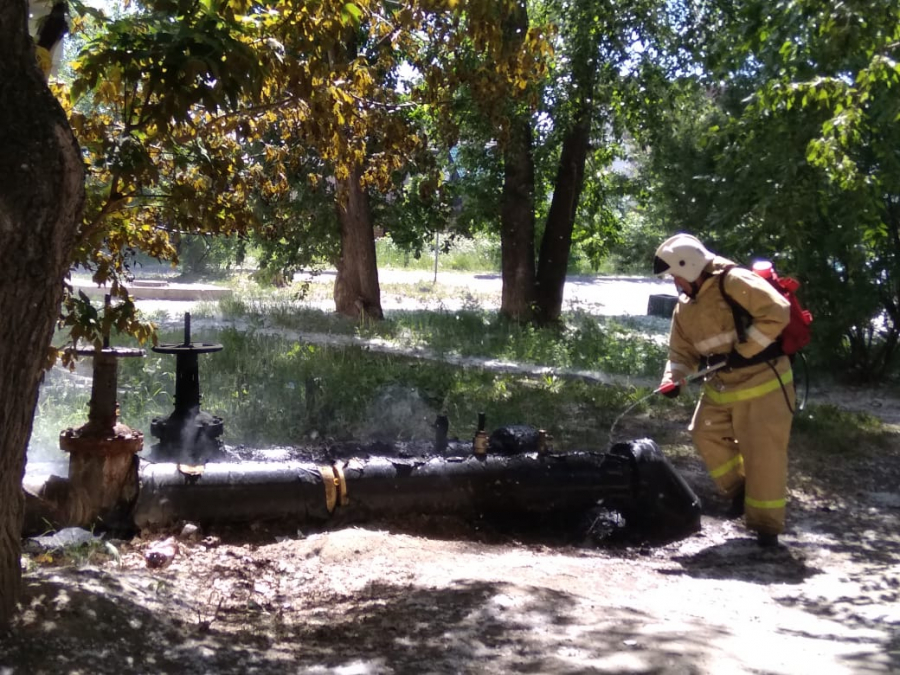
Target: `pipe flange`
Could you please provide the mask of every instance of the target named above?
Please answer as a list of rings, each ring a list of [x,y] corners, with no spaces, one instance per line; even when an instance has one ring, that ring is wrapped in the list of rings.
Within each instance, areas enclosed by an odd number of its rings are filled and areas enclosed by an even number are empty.
[[[473,442],[473,451],[476,456],[484,456],[487,454],[489,441],[487,433],[483,431],[478,431],[475,436]]]
[[[319,470],[323,480],[325,491],[326,508],[329,514],[332,514],[338,506],[344,506],[348,503],[347,488],[342,467],[338,465],[330,465],[326,466],[320,466]]]
[[[342,465],[336,464],[333,466],[336,476],[335,484],[338,492],[338,504],[341,506],[345,506],[349,504],[348,489]]]
[[[186,484],[189,485],[193,485],[197,483],[205,471],[205,464],[195,465],[177,463],[177,471],[183,476]]]

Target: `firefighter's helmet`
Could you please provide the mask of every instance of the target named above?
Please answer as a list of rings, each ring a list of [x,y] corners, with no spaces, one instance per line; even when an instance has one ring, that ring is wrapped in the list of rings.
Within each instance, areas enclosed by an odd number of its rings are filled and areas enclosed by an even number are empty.
[[[679,277],[690,283],[696,281],[708,263],[716,257],[694,236],[682,232],[671,237],[661,244],[656,251],[653,268],[654,274],[659,275],[667,274]]]

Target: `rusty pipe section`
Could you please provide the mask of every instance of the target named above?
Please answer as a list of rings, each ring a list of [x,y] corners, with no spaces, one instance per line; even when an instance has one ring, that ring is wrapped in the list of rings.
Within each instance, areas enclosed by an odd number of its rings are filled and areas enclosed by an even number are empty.
[[[357,520],[413,514],[449,514],[462,516],[584,512],[600,504],[623,513],[628,524],[647,530],[686,534],[700,529],[700,501],[652,442],[647,439],[614,445],[608,453],[578,452],[563,454],[478,455],[420,458],[374,457],[345,459],[328,466],[303,462],[222,464],[208,463],[201,475],[186,476],[175,464],[151,464],[141,470],[141,487],[133,517],[138,528],[166,526],[183,519],[208,523],[241,522],[269,519],[293,519],[299,524],[321,524],[338,514]]]

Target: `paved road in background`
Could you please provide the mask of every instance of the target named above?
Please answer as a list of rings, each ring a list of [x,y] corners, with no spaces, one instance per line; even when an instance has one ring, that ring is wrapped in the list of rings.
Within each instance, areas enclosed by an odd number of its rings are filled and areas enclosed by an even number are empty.
[[[384,269],[378,272],[382,293],[382,306],[385,311],[421,309],[452,311],[467,307],[499,308],[503,284],[499,274],[484,274],[439,271],[436,278],[432,271]],[[564,311],[578,310],[597,315],[622,316],[646,316],[649,297],[656,294],[675,295],[675,288],[671,282],[645,277],[605,277],[571,276],[567,280],[564,290]],[[158,277],[153,286],[139,278],[129,289],[141,310],[148,313],[165,311],[174,316],[192,310],[198,302],[213,302],[228,291],[220,285],[183,283],[173,280],[162,282]],[[335,276],[334,270],[315,274],[297,273],[295,281],[307,281],[320,287],[305,304],[328,311],[334,308],[331,292]],[[75,285],[92,295],[102,297],[103,291],[86,280],[74,280]]]
[[[499,308],[503,283],[499,274],[448,272],[439,271],[436,277],[437,288],[434,301],[427,300],[427,290],[435,281],[435,273],[427,271],[384,269],[379,271],[379,282],[382,288],[382,305],[385,310],[409,308],[411,300],[396,292],[396,286],[412,285],[421,286],[425,294],[417,294],[419,303],[429,307],[439,304],[450,311],[472,303],[487,308]],[[604,277],[572,276],[567,278],[563,300],[565,310],[578,309],[594,314],[611,315],[646,315],[649,296],[655,294],[676,294],[672,282],[646,277]],[[333,284],[335,272],[325,272],[314,277],[304,274],[295,275],[295,280],[309,280],[315,283]]]

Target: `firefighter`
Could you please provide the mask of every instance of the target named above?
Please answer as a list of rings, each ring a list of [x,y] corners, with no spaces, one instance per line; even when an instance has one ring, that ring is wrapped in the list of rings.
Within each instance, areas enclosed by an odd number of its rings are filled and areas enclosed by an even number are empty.
[[[787,473],[787,451],[795,401],[791,362],[780,352],[777,338],[789,321],[789,302],[761,276],[709,251],[696,237],[681,232],[664,241],[655,252],[654,273],[660,276],[671,275],[681,295],[673,313],[669,342],[669,356],[661,382],[670,397],[678,396],[683,379],[702,368],[721,366],[706,379],[689,428],[693,441],[719,491],[732,501],[731,516],[744,516],[747,528],[756,532],[759,546],[778,546],[778,536],[784,529]],[[737,315],[723,295],[724,291],[746,311],[747,322],[741,331],[736,326]]]

